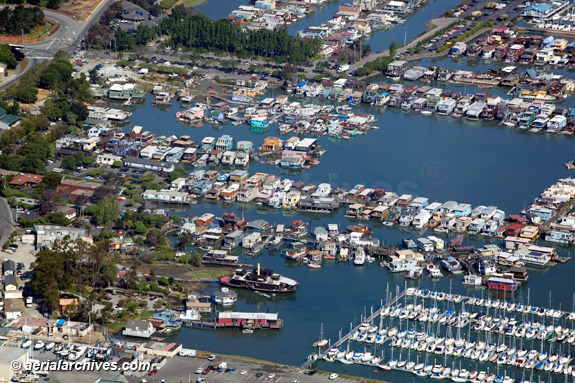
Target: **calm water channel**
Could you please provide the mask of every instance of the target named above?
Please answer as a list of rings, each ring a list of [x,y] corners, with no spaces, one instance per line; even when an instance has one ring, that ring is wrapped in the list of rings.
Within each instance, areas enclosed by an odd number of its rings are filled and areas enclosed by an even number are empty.
[[[560,178],[571,175],[562,164],[573,157],[574,139],[566,136],[528,134],[489,123],[473,122],[440,116],[424,116],[398,110],[359,105],[358,111],[375,114],[379,129],[346,141],[319,138],[320,144],[328,150],[318,166],[302,173],[286,173],[270,165],[250,165],[249,172],[263,171],[315,183],[330,182],[335,186],[350,188],[357,183],[428,197],[434,201],[454,200],[474,204],[493,204],[505,210],[507,214],[520,212],[545,188]],[[397,285],[404,287],[403,276],[390,274],[376,262],[360,267],[328,261],[320,270],[312,270],[302,265],[289,264],[278,254],[265,252],[257,258],[241,258],[244,262],[258,263],[301,282],[297,293],[269,299],[246,291],[239,291],[235,309],[241,311],[278,312],[285,322],[282,331],[262,331],[247,335],[235,330],[210,331],[184,328],[170,337],[189,347],[231,354],[238,354],[290,364],[300,364],[312,350],[311,344],[319,335],[320,323],[324,324],[325,335],[335,341],[340,330],[347,331],[351,322],[357,323],[362,315],[376,307],[384,297],[387,284],[394,292]],[[174,113],[181,108],[175,103],[168,109],[153,108],[149,97],[145,105],[135,110],[126,129],[138,124],[158,135],[190,135],[195,141],[207,136],[232,135],[235,140],[248,139],[258,147],[266,136],[277,135],[277,127],[273,125],[265,135],[251,133],[247,126],[205,126],[194,129],[177,121]],[[529,287],[531,304],[547,306],[551,296],[552,306],[570,310],[572,306],[572,274],[575,270],[575,262],[570,262],[548,270],[532,270],[530,280],[512,299],[526,303]],[[288,214],[252,205],[233,205],[202,204],[175,213],[183,215],[193,215],[209,212],[219,215],[225,211],[236,211],[249,220],[261,218],[273,223],[289,223],[295,218],[303,218],[313,227],[338,222],[341,229],[350,223],[341,212],[333,215]],[[424,21],[443,14],[460,0],[435,0],[411,16],[404,26],[374,34],[368,43],[375,50],[385,49],[393,39],[401,43],[407,27],[407,41],[425,30]],[[319,367],[326,370],[394,381],[411,380],[412,376],[405,373],[372,373],[373,367],[347,366],[337,363],[320,362]],[[487,291],[466,291],[459,278],[444,278],[435,284],[426,279],[408,284],[445,291],[451,290],[461,294],[481,296]],[[246,1],[239,0],[211,0],[197,9],[210,17],[221,18]],[[386,243],[395,245],[404,237],[417,238],[423,233],[374,226],[374,236]],[[336,1],[320,8],[310,17],[290,27],[291,32],[329,19],[343,0]],[[423,63],[462,68],[468,67],[466,62],[443,59]],[[465,239],[465,244],[480,246],[482,240]],[[508,373],[519,379],[521,372],[508,368]],[[472,69],[488,69],[491,65],[477,64]],[[352,350],[365,349],[364,345],[352,344]],[[469,369],[475,369],[475,363],[462,362]],[[389,349],[385,349],[386,359],[391,356]],[[560,253],[567,253],[570,249],[560,249]]]

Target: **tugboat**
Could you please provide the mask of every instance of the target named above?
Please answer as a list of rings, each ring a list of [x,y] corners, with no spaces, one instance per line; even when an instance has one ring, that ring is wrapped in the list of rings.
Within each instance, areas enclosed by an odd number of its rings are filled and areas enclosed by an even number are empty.
[[[279,293],[295,292],[299,283],[292,279],[283,276],[274,272],[273,270],[261,268],[259,262],[257,268],[250,271],[246,269],[237,269],[233,275],[229,276],[223,276],[218,279],[221,285],[238,288],[243,288],[256,291]]]

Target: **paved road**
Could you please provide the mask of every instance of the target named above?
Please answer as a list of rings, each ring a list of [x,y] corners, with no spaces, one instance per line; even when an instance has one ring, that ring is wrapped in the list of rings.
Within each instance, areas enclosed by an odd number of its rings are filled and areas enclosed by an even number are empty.
[[[437,30],[444,28],[450,24],[460,19],[456,18],[450,18],[440,17],[442,18],[433,19],[428,22],[432,23],[438,27],[430,30],[410,42],[406,45],[397,49],[397,56],[405,52],[410,48],[416,45],[418,41],[419,41],[437,32]],[[375,52],[364,57],[360,60],[350,66],[350,71],[354,71],[361,67],[366,63],[374,60],[380,57],[390,55],[388,50],[381,51]]]
[[[14,223],[12,215],[11,210],[7,202],[4,198],[0,197],[0,249],[8,239],[10,235],[14,229]]]
[[[29,65],[22,71],[10,79],[5,81],[0,84],[1,91],[20,79],[29,69],[41,62],[52,58],[60,50],[66,51],[70,54],[76,50],[91,26],[99,21],[102,14],[115,0],[103,0],[86,21],[82,22],[78,22],[67,16],[54,11],[44,10],[44,14],[49,18],[56,20],[59,23],[60,27],[53,35],[40,42],[22,44],[25,48],[23,51],[30,60]]]

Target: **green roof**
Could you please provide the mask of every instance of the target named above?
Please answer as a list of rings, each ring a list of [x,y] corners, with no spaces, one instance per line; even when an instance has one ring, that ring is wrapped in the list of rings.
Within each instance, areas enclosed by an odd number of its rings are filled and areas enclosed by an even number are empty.
[[[10,126],[21,120],[21,117],[13,115],[7,114],[5,114],[0,117],[0,121],[5,123]]]
[[[391,66],[402,66],[406,64],[406,61],[396,60],[392,62],[388,65]]]
[[[6,114],[7,112],[4,108],[0,107],[0,116],[2,116]]]

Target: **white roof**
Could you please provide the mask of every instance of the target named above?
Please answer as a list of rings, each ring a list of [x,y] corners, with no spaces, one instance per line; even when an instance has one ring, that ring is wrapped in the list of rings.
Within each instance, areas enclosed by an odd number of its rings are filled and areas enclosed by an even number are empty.
[[[308,147],[314,144],[317,140],[313,138],[305,138],[301,140],[297,143],[298,148],[300,146],[304,146]]]
[[[116,84],[118,83],[114,84],[110,87],[110,90],[116,91],[131,90],[135,88],[135,84]]]
[[[231,312],[225,311],[218,314],[218,318],[223,319],[234,319],[263,320],[267,320],[278,321],[278,313],[259,313],[237,312]]]

